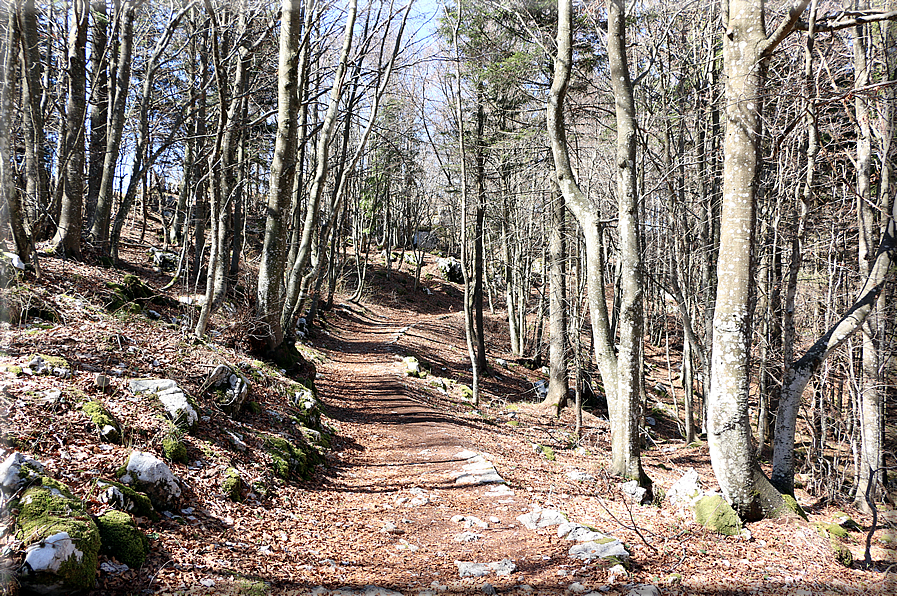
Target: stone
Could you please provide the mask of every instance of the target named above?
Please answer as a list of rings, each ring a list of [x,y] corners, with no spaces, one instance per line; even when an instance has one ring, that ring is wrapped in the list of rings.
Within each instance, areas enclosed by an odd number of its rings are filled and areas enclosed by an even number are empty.
[[[509,576],[516,571],[516,566],[511,560],[506,558],[500,561],[488,563],[488,567],[492,570],[499,576]]]
[[[487,575],[492,571],[486,564],[480,563],[457,561],[454,562],[458,568],[460,578],[469,577],[482,577]]]
[[[656,586],[649,584],[636,584],[629,589],[626,596],[660,596],[660,591]]]
[[[0,466],[0,490],[7,494],[13,494],[26,485],[39,479],[45,472],[45,466],[40,462],[19,452],[14,452],[7,457]]]
[[[527,528],[531,530],[563,524],[568,521],[565,515],[559,511],[547,509],[537,509],[529,513],[517,517],[516,519]]]
[[[485,594],[490,595],[494,595],[497,593],[495,587],[490,584],[491,583],[485,582],[481,587],[481,591]]]
[[[687,472],[675,482],[672,486],[666,493],[667,500],[673,505],[684,505],[693,508],[696,503],[704,496],[704,492],[700,485],[699,475],[694,468],[689,468]]]
[[[117,510],[130,513],[137,516],[152,518],[158,517],[148,496],[144,493],[135,490],[124,484],[112,481],[96,480],[96,486],[99,492],[97,497],[99,501]]]
[[[418,359],[412,356],[407,357],[403,358],[403,362],[406,368],[405,371],[405,375],[408,376],[417,378],[421,377],[422,373],[420,365]]]
[[[453,257],[437,258],[436,265],[438,270],[445,280],[454,283],[460,284],[464,282],[461,262],[457,259]]]
[[[385,588],[372,585],[366,585],[362,594],[364,596],[403,596],[401,593]]]
[[[725,535],[736,536],[740,534],[742,529],[741,522],[737,514],[727,502],[719,495],[710,495],[702,498],[695,504],[695,521],[704,526]]]
[[[539,400],[543,400],[547,397],[548,391],[548,385],[547,381],[543,380],[539,380],[533,383],[533,389],[536,395]]]
[[[461,543],[473,542],[478,540],[482,538],[482,535],[477,534],[470,532],[463,532],[458,534],[453,537],[454,542]]]
[[[628,560],[629,554],[619,540],[608,537],[601,541],[590,541],[574,545],[569,549],[568,554],[572,557],[585,561],[591,561],[601,558],[605,559],[610,558],[617,558],[621,560]]]
[[[142,378],[144,379],[131,379],[129,382],[129,391],[135,395],[143,393],[156,393],[178,387],[175,381],[168,379]]]
[[[122,482],[138,490],[146,493],[155,507],[159,509],[168,509],[177,505],[182,492],[177,480],[165,462],[151,454],[146,452],[135,451],[130,454],[126,465],[118,471],[118,476]]]
[[[87,401],[82,404],[82,411],[91,418],[100,436],[107,442],[117,444],[121,442],[121,431],[119,423],[100,401]]]
[[[139,568],[144,562],[149,551],[149,541],[142,531],[138,528],[129,514],[115,510],[109,510],[98,517],[96,522],[100,533],[101,541],[101,552],[114,558],[132,568]]]
[[[109,377],[104,374],[100,373],[95,373],[93,378],[94,386],[102,391],[104,391],[111,385],[111,381]]]
[[[456,515],[451,518],[452,523],[459,523],[463,524],[465,528],[471,528],[475,526],[484,529],[488,528],[488,523],[475,516],[463,515]]]
[[[249,382],[244,376],[227,365],[220,364],[210,374],[205,384],[215,395],[215,401],[220,408],[231,416],[235,415],[241,411],[249,393]]]
[[[647,496],[647,490],[639,485],[638,480],[631,480],[621,484],[620,487],[625,496],[632,502],[640,504],[644,504]]]
[[[177,427],[189,432],[194,429],[199,419],[198,413],[187,396],[178,386],[162,391],[156,394],[168,417]]]
[[[574,522],[566,522],[558,526],[557,534],[559,538],[563,538],[567,540],[574,540],[578,542],[598,541],[607,537],[607,536],[588,527]]]
[[[578,482],[590,482],[595,480],[595,477],[592,475],[580,470],[571,470],[566,473],[566,477],[571,480]]]

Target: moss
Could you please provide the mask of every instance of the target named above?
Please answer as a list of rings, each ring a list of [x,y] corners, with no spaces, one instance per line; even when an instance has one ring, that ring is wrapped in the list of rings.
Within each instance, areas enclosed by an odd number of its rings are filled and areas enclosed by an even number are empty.
[[[241,579],[236,582],[236,594],[240,596],[267,596],[270,592],[270,585],[262,581],[255,581],[248,579]]]
[[[128,502],[120,503],[115,501],[108,503],[112,506],[118,509],[122,508],[135,515],[141,517],[147,517],[156,521],[159,517],[155,510],[149,497],[144,493],[137,491],[130,487],[117,481],[99,480],[95,484],[98,490],[106,490],[110,486],[116,488]],[[126,466],[118,471],[119,476],[126,474]]]
[[[89,401],[82,404],[82,411],[89,416],[96,427],[100,435],[109,442],[118,444],[121,439],[121,432],[119,423],[109,411],[104,406],[100,401]]]
[[[119,561],[135,569],[140,567],[144,562],[149,551],[149,541],[142,531],[138,528],[129,514],[115,510],[110,510],[97,518],[97,525],[99,529],[102,544],[101,552],[114,557]]]
[[[280,436],[262,435],[265,450],[272,459],[272,472],[276,477],[286,480],[296,477],[306,478],[310,477],[313,465],[306,450],[299,448],[290,441]]]
[[[554,451],[549,446],[539,445],[538,448],[541,454],[549,461],[556,461],[556,455]]]
[[[19,508],[16,537],[28,546],[61,532],[66,532],[82,555],[79,561],[75,556],[62,563],[55,573],[42,573],[29,576],[22,581],[37,585],[60,585],[67,591],[72,592],[92,588],[95,580],[100,544],[99,531],[92,518],[86,513],[84,505],[80,500],[73,497],[71,491],[64,485],[46,477],[41,477],[41,484],[28,488],[14,506]]]
[[[842,565],[849,568],[853,565],[853,557],[852,553],[849,549],[833,540],[830,542],[836,561]]]
[[[782,497],[785,503],[789,510],[806,520],[808,519],[807,515],[804,511],[800,505],[793,496],[786,494],[782,494]]]
[[[246,408],[251,414],[256,415],[260,414],[263,411],[261,406],[258,402],[250,401],[245,404]]]
[[[23,376],[24,372],[22,367],[18,365],[9,365],[4,368],[5,372],[8,372],[17,376]]]
[[[71,365],[66,359],[62,357],[36,353],[31,355],[29,361],[37,357],[41,358],[46,364],[52,368],[59,368],[71,370]]]
[[[822,522],[814,523],[814,526],[819,534],[825,537],[829,537],[844,540],[848,539],[849,535],[846,529],[837,524]]]
[[[242,493],[244,488],[244,484],[238,472],[235,468],[228,468],[225,473],[225,478],[221,485],[222,491],[231,501],[237,502],[241,502],[243,499]]]
[[[185,464],[188,463],[188,458],[186,446],[181,439],[179,432],[171,432],[162,438],[162,451],[164,457],[171,461]]]
[[[741,522],[737,514],[727,502],[720,495],[710,495],[699,500],[695,507],[695,521],[721,534],[733,536],[740,534],[742,529]]]
[[[473,399],[473,392],[471,388],[465,385],[460,385],[459,389],[462,397],[466,399]]]
[[[515,420],[511,420],[506,423],[509,426],[515,427],[519,426],[519,421]]]

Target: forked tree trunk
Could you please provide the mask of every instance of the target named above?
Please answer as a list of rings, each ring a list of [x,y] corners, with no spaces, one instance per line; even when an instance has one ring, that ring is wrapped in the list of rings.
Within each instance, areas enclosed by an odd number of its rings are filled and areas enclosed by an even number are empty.
[[[612,438],[612,472],[619,476],[635,479],[646,489],[646,499],[653,497],[651,481],[641,466],[638,430],[640,386],[639,356],[643,330],[641,269],[635,170],[635,151],[636,129],[632,88],[625,51],[625,17],[622,0],[609,0],[608,51],[612,85],[616,102],[617,138],[616,168],[619,227],[622,265],[620,337],[618,349],[611,334],[604,292],[603,260],[597,211],[575,180],[568,153],[563,107],[572,64],[572,0],[560,0],[558,14],[557,56],[547,111],[547,126],[558,182],[567,204],[582,226],[585,237],[589,302],[596,355],[608,401]]]

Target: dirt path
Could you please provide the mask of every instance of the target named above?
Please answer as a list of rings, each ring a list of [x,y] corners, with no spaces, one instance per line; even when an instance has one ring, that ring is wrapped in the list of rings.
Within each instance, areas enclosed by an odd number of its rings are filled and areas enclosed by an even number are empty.
[[[454,590],[491,584],[500,590],[537,582],[553,556],[552,540],[524,528],[515,518],[529,509],[527,496],[501,483],[478,484],[484,477],[473,468],[489,466],[473,455],[482,453],[477,444],[477,429],[462,418],[451,417],[429,406],[414,382],[402,373],[403,338],[419,325],[438,322],[453,325],[457,316],[417,316],[412,320],[386,320],[370,310],[343,305],[338,320],[329,327],[328,362],[319,368],[319,386],[344,443],[332,456],[328,490],[338,491],[342,502],[339,514],[364,531],[366,538],[355,544],[345,544],[347,565],[336,565],[332,580],[344,586],[356,587],[373,584],[411,593],[439,585]],[[518,571],[510,575],[495,575],[460,582],[457,561],[486,563],[512,559]],[[474,517],[484,523],[457,521],[457,516]],[[463,532],[470,541],[461,541]]]

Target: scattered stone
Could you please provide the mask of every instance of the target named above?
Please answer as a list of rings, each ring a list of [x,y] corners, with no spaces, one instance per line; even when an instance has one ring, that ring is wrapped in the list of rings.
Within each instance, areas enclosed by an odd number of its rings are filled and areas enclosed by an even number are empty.
[[[667,500],[673,505],[684,505],[693,508],[698,501],[704,496],[704,492],[700,485],[699,475],[694,468],[689,468],[687,472],[673,484],[673,485],[666,493]]]
[[[176,505],[181,495],[181,489],[176,479],[164,461],[147,452],[134,451],[130,454],[126,465],[119,469],[117,475],[122,482],[138,490],[147,494],[154,506],[160,509],[168,509]]]
[[[102,391],[104,391],[111,385],[111,381],[109,377],[104,374],[100,373],[95,373],[93,379],[94,386]]]
[[[437,268],[446,281],[460,284],[464,281],[461,262],[457,259],[453,257],[438,258],[436,264]]]
[[[204,386],[215,394],[215,402],[221,409],[231,416],[235,415],[241,411],[249,393],[249,382],[244,376],[227,365],[220,364],[210,374]]]
[[[497,358],[495,361],[496,365],[503,368],[507,368],[508,364],[506,360],[501,358]]]
[[[393,535],[400,535],[405,533],[405,531],[397,526],[395,523],[387,521],[383,525],[380,531],[381,533]]]
[[[565,515],[559,511],[547,509],[540,509],[538,508],[531,512],[517,517],[518,521],[530,530],[564,524],[568,521]]]
[[[132,393],[136,395],[143,393],[155,394],[162,405],[168,417],[180,428],[188,432],[193,430],[199,418],[195,406],[185,392],[179,388],[175,381],[168,379],[130,379],[129,388]]]
[[[649,584],[636,584],[627,591],[627,596],[660,596],[660,591],[656,586]]]
[[[514,491],[506,484],[497,484],[490,487],[484,494],[484,496],[491,497],[508,497],[514,495]]]
[[[468,463],[462,466],[462,471],[457,473],[455,480],[455,484],[464,486],[479,485],[495,483],[505,483],[504,479],[500,476],[492,463],[485,459],[482,455],[476,454],[466,460]],[[458,455],[454,458],[458,460]],[[470,452],[461,452],[464,453],[472,453]]]
[[[178,255],[175,253],[170,251],[166,251],[153,247],[150,250],[152,261],[154,265],[164,271],[174,271],[177,267],[179,259]]]
[[[17,530],[16,537],[26,543],[25,561],[18,573],[17,579],[24,587],[43,594],[69,594],[93,588],[96,576],[100,543],[100,535],[97,526],[87,513],[83,502],[73,496],[68,487],[47,477],[41,477],[38,484],[26,489],[17,505],[19,512],[16,521]]]
[[[579,582],[574,582],[567,587],[567,591],[576,594],[581,594],[587,591],[587,589],[584,585]]]
[[[603,540],[586,542],[574,545],[569,549],[568,554],[572,557],[585,561],[591,561],[598,559],[617,558],[621,560],[628,560],[629,554],[619,540],[609,537],[602,539]]]
[[[493,572],[499,576],[507,576],[512,574],[516,569],[516,565],[509,559],[502,559],[504,560],[488,563],[480,563],[457,561],[455,563],[458,568],[460,577],[482,577]]]
[[[23,370],[30,370],[33,375],[50,375],[65,379],[71,378],[71,365],[64,358],[39,354],[34,354]]]
[[[100,570],[107,574],[116,575],[120,574],[130,569],[128,565],[124,564],[117,564],[112,561],[105,561],[100,564]]]
[[[481,587],[481,591],[485,594],[490,595],[494,595],[497,593],[495,587],[490,584],[491,583],[485,582]]]
[[[164,432],[162,440],[162,448],[163,456],[170,461],[185,464],[189,462],[186,446],[183,440],[183,431],[168,422],[168,427]]]
[[[643,487],[639,486],[638,480],[631,480],[620,485],[620,487],[625,496],[632,502],[640,504],[645,504],[647,496],[647,490]]]
[[[595,477],[592,475],[580,470],[571,470],[566,473],[567,478],[574,481],[579,482],[590,482],[595,480]]]
[[[588,527],[574,522],[566,522],[559,525],[557,533],[558,537],[579,542],[598,541],[607,537],[607,536]]]
[[[121,432],[120,425],[113,415],[109,412],[101,402],[97,401],[87,401],[82,404],[82,410],[86,415],[90,417],[102,439],[107,442],[117,444],[121,442]]]
[[[424,376],[418,359],[413,356],[409,356],[402,359],[406,368],[405,375],[410,377],[421,378]]]
[[[454,536],[453,540],[458,543],[462,543],[473,542],[478,540],[482,538],[482,535],[477,534],[470,532],[463,532]]]
[[[456,515],[451,518],[452,523],[462,523],[465,528],[471,528],[475,526],[484,529],[488,528],[488,523],[475,516],[463,515]]]
[[[30,457],[18,452],[14,452],[7,457],[0,466],[0,490],[7,494],[13,494],[26,485],[36,481],[45,473],[45,466],[40,462]]]
[[[157,517],[151,501],[145,493],[136,491],[128,486],[117,482],[101,480],[96,480],[96,486],[99,491],[98,500],[117,510],[127,512],[137,516],[153,518]]]
[[[547,397],[548,391],[548,385],[547,381],[543,380],[539,380],[533,383],[533,389],[536,395],[539,400],[543,400]]]

